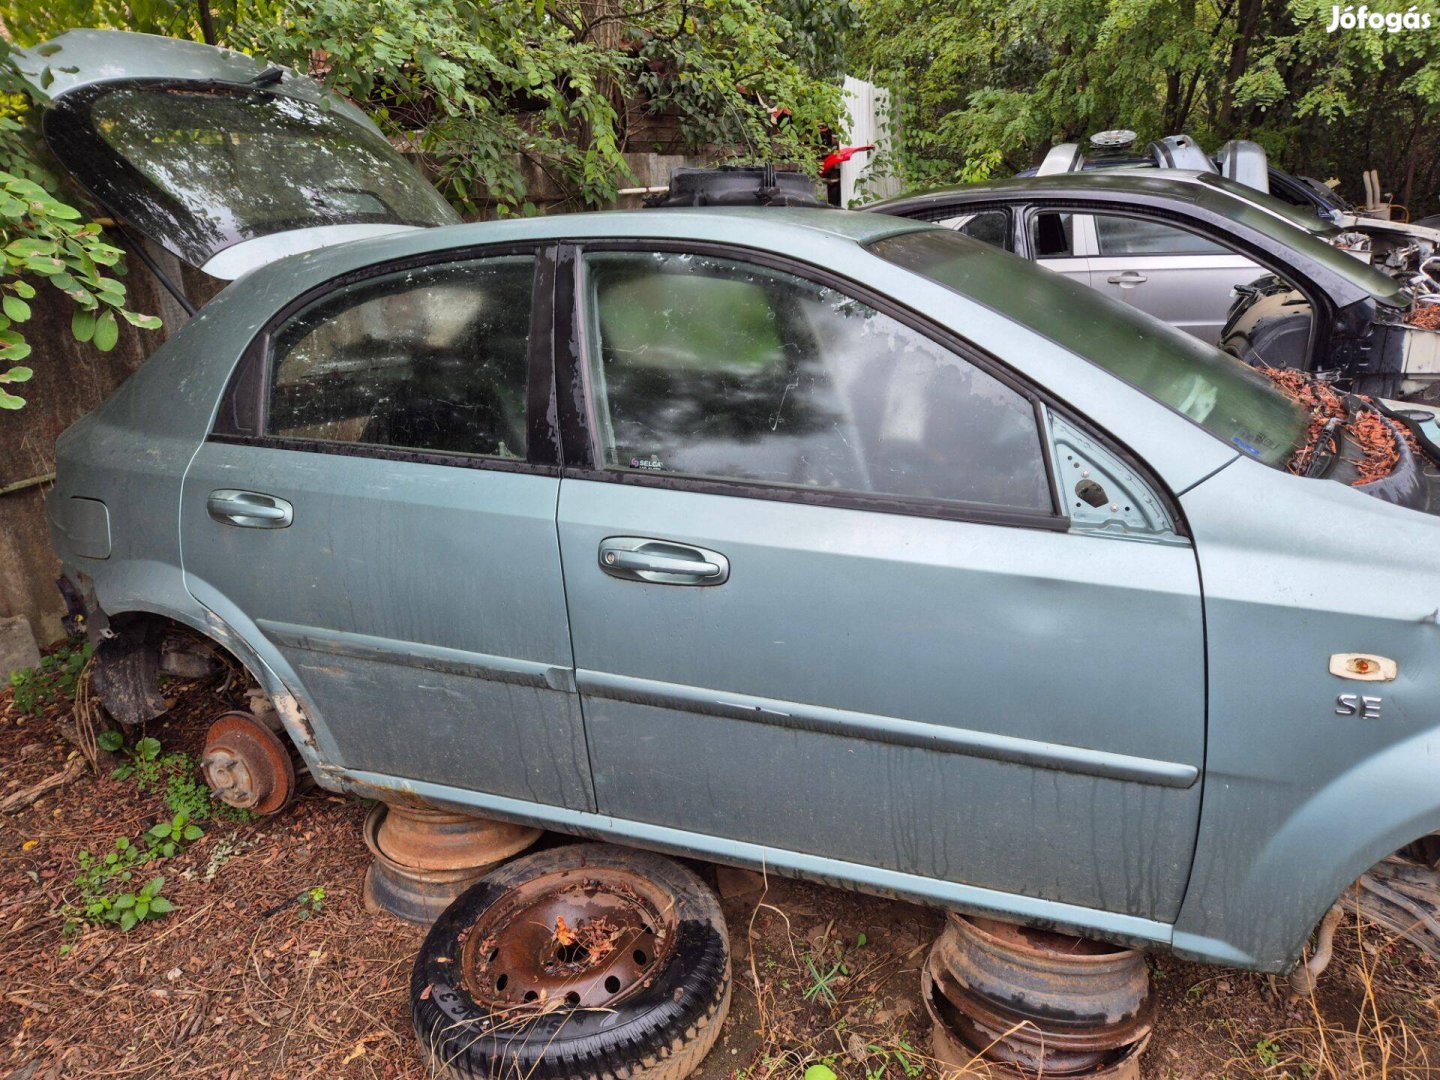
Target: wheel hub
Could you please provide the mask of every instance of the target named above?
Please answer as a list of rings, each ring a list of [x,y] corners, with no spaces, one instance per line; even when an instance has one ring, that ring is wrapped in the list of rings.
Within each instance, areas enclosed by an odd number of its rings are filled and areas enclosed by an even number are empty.
[[[263,814],[273,813],[288,802],[295,789],[294,767],[286,746],[271,730],[251,714],[240,712],[228,712],[218,717],[208,730],[201,765],[207,782],[218,798],[229,805]]]
[[[662,895],[643,878],[619,869],[590,867],[548,874],[516,886],[485,911],[466,936],[461,957],[462,981],[476,1002],[492,1009],[539,1008],[595,1008],[613,1005],[650,979],[667,957],[675,939]]]

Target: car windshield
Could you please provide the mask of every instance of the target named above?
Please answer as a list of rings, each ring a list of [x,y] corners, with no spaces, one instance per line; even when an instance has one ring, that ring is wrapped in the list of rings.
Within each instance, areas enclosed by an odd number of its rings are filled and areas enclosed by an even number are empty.
[[[423,226],[451,224],[459,219],[435,189],[382,136],[335,111],[288,96],[258,91],[147,86],[114,89],[101,95],[91,106],[90,121],[102,141],[130,167],[115,200],[137,226],[194,254],[195,261],[243,240],[304,227],[360,223]]]
[[[1270,465],[1283,469],[1306,439],[1309,418],[1302,409],[1261,374],[1235,358],[1124,304],[1042,269],[1034,268],[1045,304],[1018,303],[1013,290],[1014,274],[986,273],[984,260],[1016,258],[948,230],[936,229],[897,234],[871,243],[868,249],[881,258],[915,272],[1006,315],[1147,393],[1235,448]]]

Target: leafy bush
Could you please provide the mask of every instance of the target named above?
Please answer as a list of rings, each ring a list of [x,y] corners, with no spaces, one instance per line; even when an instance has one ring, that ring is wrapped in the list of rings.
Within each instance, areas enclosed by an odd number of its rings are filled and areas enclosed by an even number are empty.
[[[29,358],[33,349],[20,327],[32,317],[30,302],[37,296],[37,286],[59,290],[76,306],[71,330],[77,340],[92,343],[99,351],[110,351],[118,341],[120,319],[144,329],[159,328],[161,320],[129,309],[126,288],[116,275],[123,275],[122,250],[106,242],[100,225],[54,195],[60,188],[58,180],[41,165],[41,152],[29,87],[12,67],[9,43],[0,37],[0,409],[22,409],[26,400],[8,388],[31,380],[34,370],[21,362]]]
[[[203,821],[215,818],[247,822],[255,816],[252,812],[227,805],[212,798],[209,788],[198,776],[198,768],[193,758],[184,752],[162,752],[160,741],[150,736],[139,738],[133,748],[125,748],[123,735],[117,731],[106,731],[98,739],[101,749],[123,754],[126,759],[112,771],[112,777],[123,780],[133,778],[140,794],[163,794],[165,804],[172,813],[189,821]]]
[[[73,700],[79,675],[92,655],[94,649],[88,643],[78,646],[67,642],[52,653],[43,657],[37,667],[11,672],[10,680],[14,693],[14,705],[19,712],[34,716],[42,715],[46,706]],[[0,396],[5,393],[0,387]]]
[[[677,112],[691,145],[719,142],[743,148],[746,154],[816,167],[822,127],[837,128],[842,111],[838,82],[808,62],[819,46],[809,23],[832,15],[821,5],[792,0],[788,8],[749,0],[560,2],[527,0],[281,0],[267,14],[253,11],[230,29],[231,44],[310,72],[363,105],[390,136],[425,155],[443,192],[464,211],[490,202],[502,213],[529,211],[528,186],[537,172],[587,206],[607,202],[630,175],[625,163],[632,109]],[[784,110],[788,122],[775,126],[771,110]]]

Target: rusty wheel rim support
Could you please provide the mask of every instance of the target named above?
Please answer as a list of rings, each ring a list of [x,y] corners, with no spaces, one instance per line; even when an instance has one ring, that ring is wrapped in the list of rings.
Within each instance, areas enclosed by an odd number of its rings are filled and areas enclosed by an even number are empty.
[[[201,764],[207,783],[224,803],[263,815],[272,813],[282,808],[293,795],[296,782],[294,768],[287,746],[253,714],[234,711],[222,714],[213,721],[207,732]]]
[[[667,896],[642,876],[618,868],[586,867],[543,875],[514,887],[486,910],[468,933],[461,954],[461,976],[474,1001],[497,1012],[524,1006],[584,1008],[610,1007],[647,983],[668,958],[676,936]]]
[[[363,891],[365,903],[372,912],[386,911],[405,921],[427,926],[465,889],[506,860],[531,846],[541,834],[541,829],[421,807],[381,803],[372,808],[364,823],[363,838],[374,859],[366,872]]]
[[[1154,1023],[1144,954],[1075,937],[949,913],[946,928],[933,947],[922,980],[925,1002],[935,1026],[934,1051],[942,1061],[962,1067],[978,1058],[1005,1065],[1022,1074],[1062,1077],[1118,1077],[1134,1074]]]
[[[471,870],[495,865],[530,847],[541,834],[541,829],[442,810],[394,803],[377,805],[371,812],[373,829],[367,821],[366,837],[373,853],[403,867],[427,871]]]

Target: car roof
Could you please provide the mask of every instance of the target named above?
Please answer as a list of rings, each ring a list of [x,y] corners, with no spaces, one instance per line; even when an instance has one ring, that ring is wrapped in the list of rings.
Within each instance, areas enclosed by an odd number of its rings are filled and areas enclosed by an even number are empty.
[[[862,210],[883,213],[896,213],[901,209],[916,210],[930,204],[943,205],[960,197],[965,201],[975,201],[987,196],[1008,198],[1037,194],[1053,197],[1107,195],[1140,195],[1196,203],[1212,190],[1196,182],[1200,174],[1191,170],[1158,169],[1138,167],[1097,169],[1035,176],[1020,176],[983,181],[959,186],[931,189],[866,205]]]
[[[1021,198],[1034,195],[1049,198],[1099,198],[1107,200],[1188,203],[1221,217],[1234,217],[1235,203],[1241,203],[1287,225],[1315,234],[1334,232],[1337,227],[1306,210],[1292,206],[1216,173],[1174,169],[1157,169],[1140,166],[1033,176],[1021,176],[917,193],[867,205],[861,210],[892,214],[922,212],[930,205],[940,209],[949,203],[982,201],[987,198]]]
[[[900,233],[938,228],[934,224],[897,217],[835,209],[713,207],[591,212],[468,223],[415,230],[343,243],[294,255],[258,269],[236,284],[253,277],[272,283],[277,275],[288,277],[301,288],[378,262],[473,246],[515,244],[552,240],[643,239],[711,242],[784,254],[793,252],[803,259],[808,248],[817,257]]]

